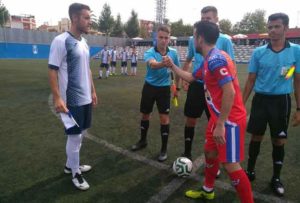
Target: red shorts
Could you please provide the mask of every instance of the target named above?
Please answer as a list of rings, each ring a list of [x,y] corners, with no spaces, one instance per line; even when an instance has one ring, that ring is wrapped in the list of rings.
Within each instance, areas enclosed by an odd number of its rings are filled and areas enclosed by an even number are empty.
[[[226,143],[222,145],[218,145],[216,144],[214,139],[213,138],[213,132],[215,128],[215,121],[211,119],[210,119],[207,126],[206,132],[206,136],[205,145],[204,147],[205,151],[217,151],[219,160],[222,163],[233,163],[240,162],[244,160],[244,144],[246,128],[246,119],[238,121],[239,122],[226,122],[225,125],[225,137]]]

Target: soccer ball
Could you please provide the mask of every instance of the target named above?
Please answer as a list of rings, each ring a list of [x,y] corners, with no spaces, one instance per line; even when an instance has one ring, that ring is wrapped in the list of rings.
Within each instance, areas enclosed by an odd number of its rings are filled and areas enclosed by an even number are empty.
[[[192,171],[193,164],[191,160],[185,157],[180,157],[176,159],[173,164],[173,171],[180,177],[186,177],[190,175]]]

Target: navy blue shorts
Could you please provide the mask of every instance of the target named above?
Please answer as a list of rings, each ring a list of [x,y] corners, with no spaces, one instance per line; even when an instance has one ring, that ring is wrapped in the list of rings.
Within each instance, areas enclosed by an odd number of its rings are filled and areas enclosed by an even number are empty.
[[[109,67],[110,66],[106,63],[101,63],[100,68],[104,68],[108,69]]]
[[[68,135],[81,134],[83,130],[85,130],[91,127],[92,109],[92,105],[91,103],[86,105],[80,106],[67,106],[73,117],[79,126],[78,128],[75,124],[75,126],[68,129],[65,129],[65,133]]]
[[[111,61],[110,65],[113,67],[116,67],[116,61]]]

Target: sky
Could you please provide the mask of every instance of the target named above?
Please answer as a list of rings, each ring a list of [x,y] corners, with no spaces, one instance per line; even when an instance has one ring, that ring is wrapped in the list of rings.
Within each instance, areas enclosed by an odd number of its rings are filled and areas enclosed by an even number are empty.
[[[7,8],[11,15],[29,14],[34,15],[38,26],[47,21],[50,25],[56,25],[60,19],[68,17],[68,8],[71,3],[77,2],[89,5],[94,14],[98,17],[100,14],[105,3],[109,4],[111,8],[112,14],[115,18],[120,13],[122,22],[126,22],[130,18],[132,8],[138,13],[138,19],[151,20],[155,20],[155,0],[80,0],[76,1],[72,0],[52,0],[48,1],[42,0],[2,0],[2,2]],[[192,24],[200,19],[200,11],[205,6],[212,5],[217,7],[219,14],[219,19],[229,19],[234,24],[237,22],[241,21],[244,15],[249,12],[253,12],[258,9],[262,9],[266,11],[266,19],[271,13],[283,12],[289,15],[290,19],[290,27],[300,27],[300,9],[299,4],[295,3],[299,0],[249,0],[247,1],[237,0],[182,0],[184,1],[175,0],[167,0],[167,8],[166,17],[172,22],[182,19],[185,24]]]

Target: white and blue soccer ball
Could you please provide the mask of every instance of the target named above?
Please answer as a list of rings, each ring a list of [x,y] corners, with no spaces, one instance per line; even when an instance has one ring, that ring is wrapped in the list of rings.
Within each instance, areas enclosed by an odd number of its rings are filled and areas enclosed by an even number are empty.
[[[193,165],[192,161],[189,159],[185,157],[180,157],[176,159],[173,164],[173,169],[174,173],[178,175],[180,177],[186,177],[190,175],[192,171]]]

